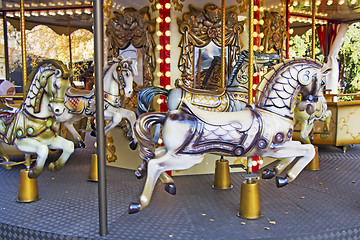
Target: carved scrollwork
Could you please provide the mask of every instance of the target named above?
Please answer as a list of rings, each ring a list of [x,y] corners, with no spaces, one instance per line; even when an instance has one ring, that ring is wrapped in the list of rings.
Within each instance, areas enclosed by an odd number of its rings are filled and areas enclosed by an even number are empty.
[[[260,31],[264,33],[264,37],[261,41],[261,45],[265,47],[263,52],[266,53],[276,52],[280,55],[282,52],[284,44],[284,40],[286,39],[286,25],[285,21],[284,16],[277,12],[272,12],[266,11],[265,10],[263,19],[265,23],[261,26]]]
[[[222,13],[220,8],[214,4],[206,4],[203,10],[195,8],[191,4],[189,7],[189,12],[184,13],[182,19],[178,19],[179,30],[182,35],[179,45],[181,49],[178,65],[179,68],[182,73],[182,78],[188,80],[194,77],[194,53],[195,47],[201,48],[206,46],[211,42],[220,47],[221,45],[221,19]],[[225,44],[228,49],[228,73],[235,63],[244,45],[241,36],[244,31],[244,21],[239,22],[237,19],[237,6],[233,6],[226,9],[225,30]]]
[[[145,7],[139,10],[129,7],[120,12],[114,10],[114,17],[109,20],[106,27],[106,34],[109,39],[110,44],[109,51],[109,59],[119,56],[119,50],[125,50],[131,43],[136,48],[141,48],[144,55],[143,69],[144,71],[144,86],[148,86],[151,85],[153,78],[153,73],[155,69],[155,56],[154,51],[155,47],[155,43],[152,35],[155,33],[155,28],[156,24],[155,19],[150,19],[149,7]]]

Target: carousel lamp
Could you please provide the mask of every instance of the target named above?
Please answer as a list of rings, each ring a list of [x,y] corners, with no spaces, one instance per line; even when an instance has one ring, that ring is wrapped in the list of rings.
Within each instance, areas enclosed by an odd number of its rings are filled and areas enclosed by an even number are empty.
[[[72,3],[68,1],[67,0],[66,5],[71,6],[72,4]]]
[[[161,104],[165,101],[163,99],[159,98],[158,100],[157,98],[157,103],[160,104]]]
[[[56,14],[60,15],[64,15],[65,14],[64,11],[60,10],[56,12],[58,13]]]
[[[84,13],[88,14],[92,14],[91,10],[90,9],[86,9],[85,8]]]
[[[289,30],[289,34],[293,34],[294,33],[294,29],[290,28]]]
[[[317,0],[315,4],[317,5],[315,6],[319,6],[321,3],[321,1],[319,0],[318,1]]]
[[[293,45],[293,41],[291,40],[289,40],[289,45]]]
[[[47,16],[49,14],[47,12],[41,11],[40,14],[42,16]]]
[[[11,4],[7,3],[6,6],[8,8],[12,8],[14,6]]]
[[[259,34],[257,32],[253,32],[253,37],[256,37],[254,38],[258,37]]]
[[[19,12],[15,12],[15,14],[13,14],[17,17],[20,17],[20,13]]]
[[[75,14],[81,15],[82,13],[82,11],[78,9],[76,11],[75,9]]]
[[[165,32],[165,36],[169,36],[167,37],[171,36],[171,32],[172,31],[168,30]]]
[[[40,6],[44,7],[48,6],[44,3],[40,3]]]
[[[263,38],[264,37],[264,33],[262,31],[259,35],[260,38]]]
[[[259,8],[256,4],[254,7],[254,11],[258,11],[259,9]]]
[[[157,4],[156,5],[156,9],[162,9],[164,7],[159,3]]]
[[[48,3],[48,5],[54,7],[52,6],[56,6],[56,4],[52,2]]]
[[[160,138],[159,137],[158,144],[162,144],[163,142],[162,138]]]
[[[332,0],[328,0],[327,2],[327,6],[328,4],[329,6],[333,4],[333,1]]]
[[[158,35],[156,36],[162,36],[163,34],[163,32],[159,31],[158,30],[156,34]]]
[[[309,7],[310,5],[310,1],[305,1],[304,4],[305,6]]]
[[[252,161],[252,166],[254,166],[254,167],[258,165],[258,162],[256,161]]]
[[[49,15],[54,16],[56,15],[56,12],[54,11],[49,11]]]
[[[166,3],[165,6],[166,9],[170,9],[171,8],[171,4],[170,3]]]
[[[18,4],[14,4],[15,9],[16,8],[20,8],[20,5]]]
[[[64,6],[65,4],[62,2],[61,2],[56,3],[60,6]]]
[[[166,85],[165,89],[169,90],[173,88],[172,87],[171,85]],[[170,73],[169,71],[170,75],[172,74]]]
[[[159,58],[155,61],[158,63],[159,63],[159,64],[163,62],[163,59]]]
[[[264,7],[260,7],[259,10],[260,12],[264,12]]]
[[[157,23],[161,23],[163,21],[161,17],[157,17],[156,20]]]
[[[85,4],[92,4],[92,2],[87,0],[85,0],[84,3]]]
[[[163,49],[163,46],[159,45],[156,46],[157,50],[159,50],[159,51]]]
[[[7,15],[5,16],[10,17],[14,17],[14,14],[9,12],[5,14]]]
[[[162,77],[163,75],[163,73],[162,72],[158,72],[157,75],[158,77]]]
[[[293,12],[294,11],[294,7],[292,6],[290,6],[289,9],[290,12]]]
[[[168,70],[165,74],[166,77],[171,77],[171,72],[169,71]]]
[[[344,0],[340,0],[338,3],[340,5],[342,5],[346,2]]]
[[[171,45],[170,44],[166,44],[165,47],[166,50],[170,50],[171,49]]]
[[[296,7],[298,4],[297,0],[296,2],[295,0],[293,3],[293,7],[294,5]]]
[[[256,51],[258,50],[258,46],[256,45],[253,46],[255,52]],[[255,77],[255,74],[254,75]]]
[[[171,22],[171,18],[169,16],[165,18],[165,21],[166,23],[170,23]]]
[[[357,0],[351,0],[350,4],[351,3],[352,4],[356,4]]]
[[[262,18],[259,22],[260,25],[263,25],[264,24],[264,20]]]
[[[30,7],[30,5],[26,3],[24,3],[24,7],[26,8]]]
[[[254,21],[254,25],[258,24],[260,22],[256,19],[254,19],[253,23]]]
[[[171,64],[171,59],[170,58],[166,58],[165,61],[165,63],[169,64],[170,62]]]
[[[26,12],[25,11],[24,16],[29,17],[32,15],[28,12]]]
[[[74,14],[74,12],[69,10],[65,12],[67,13],[65,14],[72,15]]]

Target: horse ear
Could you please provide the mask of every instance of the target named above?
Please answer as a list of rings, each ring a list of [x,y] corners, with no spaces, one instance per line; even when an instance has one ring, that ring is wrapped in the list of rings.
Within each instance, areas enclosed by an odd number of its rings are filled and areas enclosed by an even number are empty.
[[[321,71],[324,77],[328,75],[332,70],[332,68],[330,67],[324,66]]]
[[[55,76],[58,78],[60,78],[62,74],[61,70],[60,69],[56,69],[55,72]]]

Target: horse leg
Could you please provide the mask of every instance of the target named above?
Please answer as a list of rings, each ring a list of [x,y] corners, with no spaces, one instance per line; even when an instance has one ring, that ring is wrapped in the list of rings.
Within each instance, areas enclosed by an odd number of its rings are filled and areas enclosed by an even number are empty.
[[[77,143],[75,147],[78,148],[85,148],[85,143],[80,135],[75,128],[73,124],[77,121],[81,120],[84,117],[80,115],[79,116],[73,115],[75,116],[71,118],[67,121],[63,122],[64,125],[68,130],[74,138],[75,139]]]
[[[306,144],[311,144],[311,142],[309,136],[314,124],[312,123],[313,124],[308,124],[306,120],[305,122],[302,122],[301,125],[300,135],[301,135],[302,142]]]
[[[147,167],[148,161],[143,161],[141,165],[137,167],[137,171],[136,169],[135,174],[138,179],[142,179],[144,177],[147,170]],[[160,147],[155,150],[155,157],[158,158],[166,154],[167,150],[166,151],[165,147]]]
[[[58,136],[56,136],[54,140],[49,146],[49,148],[54,149],[61,149],[63,150],[62,153],[58,159],[58,160],[49,164],[48,169],[53,172],[57,171],[61,169],[67,161],[70,156],[74,151],[74,146],[73,142],[66,139],[62,137]]]
[[[292,158],[293,159],[299,157],[298,161],[294,165],[287,173],[285,177],[276,176],[276,183],[277,187],[282,187],[286,185],[290,182],[294,180],[304,168],[308,165],[315,155],[315,150],[313,145],[309,144],[302,144],[296,141],[291,141],[283,144],[283,145],[270,149],[272,151],[266,156],[280,159],[284,159],[288,161]],[[279,171],[284,169],[290,162],[287,165],[285,164],[278,167]],[[266,155],[261,155],[264,156]]]
[[[134,202],[130,204],[129,209],[129,214],[136,213],[145,208],[149,204],[156,182],[159,177],[161,173],[171,170],[182,170],[190,168],[195,165],[201,162],[204,158],[204,154],[200,155],[187,156],[185,157],[182,155],[178,155],[174,153],[166,153],[164,156],[150,160],[148,163],[147,179],[146,180],[144,189],[142,194],[140,197],[140,202]]]
[[[29,178],[36,178],[42,173],[45,162],[48,156],[48,150],[49,152],[47,145],[44,144],[32,138],[25,138],[21,139],[16,139],[14,143],[17,148],[25,153],[36,153],[37,157],[35,165],[29,170],[28,175]]]
[[[132,140],[129,145],[132,150],[135,150],[137,146],[137,140],[135,136],[133,128],[135,124],[136,120],[136,116],[134,112],[126,109],[121,109],[119,110],[122,114],[122,118],[126,118],[129,122],[130,123],[130,127],[129,130],[131,131],[132,139]]]
[[[3,146],[1,142],[0,144],[0,159],[2,159],[5,163],[10,161],[10,159],[8,155],[5,151]],[[3,165],[3,169],[4,168],[8,170],[12,168],[13,167],[6,166],[8,165]]]

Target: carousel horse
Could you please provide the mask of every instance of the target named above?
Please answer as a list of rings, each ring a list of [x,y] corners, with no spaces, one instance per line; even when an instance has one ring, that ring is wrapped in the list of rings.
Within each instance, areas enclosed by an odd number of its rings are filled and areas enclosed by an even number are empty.
[[[316,104],[316,109],[314,113],[310,114],[309,114],[305,111],[300,111],[298,107],[298,103],[302,102],[298,99],[294,112],[294,126],[295,126],[299,123],[301,128],[300,131],[300,136],[302,140],[303,144],[304,143],[310,144],[311,142],[309,136],[311,132],[314,128],[314,121],[322,121],[324,122],[324,126],[323,130],[325,134],[329,132],[331,116],[332,116],[332,112],[331,111],[327,109],[327,105],[325,97],[321,94]]]
[[[156,182],[160,175],[166,171],[188,169],[202,161],[206,153],[211,153],[224,156],[248,157],[256,155],[281,159],[274,169],[264,173],[263,178],[269,178],[276,176],[276,187],[282,187],[295,179],[302,170],[313,158],[315,154],[314,146],[310,144],[302,144],[296,141],[292,141],[294,109],[296,97],[300,92],[303,98],[299,106],[299,110],[305,110],[311,115],[315,109],[316,102],[325,84],[325,78],[328,73],[329,69],[314,60],[306,58],[287,59],[276,65],[265,75],[257,86],[256,105],[247,105],[244,110],[236,112],[213,112],[205,111],[185,102],[180,109],[164,113],[144,113],[138,119],[135,126],[135,134],[139,142],[139,154],[143,161],[147,163],[147,177],[142,195],[139,202],[130,203],[129,213],[135,213],[143,209],[149,204]],[[151,128],[159,122],[162,126],[162,136],[164,146],[155,148]],[[167,179],[160,179],[166,183],[165,190],[172,194],[176,194],[174,180],[167,175]],[[278,175],[296,158],[299,159],[284,177]]]
[[[243,50],[240,55],[238,60],[231,73],[225,89],[221,89],[214,91],[210,91],[202,89],[192,89],[186,86],[179,79],[176,83],[176,88],[169,90],[164,88],[151,86],[144,88],[139,92],[137,97],[138,101],[137,115],[139,116],[143,113],[148,112],[152,99],[157,95],[163,95],[167,96],[167,105],[169,110],[174,110],[179,108],[184,100],[204,110],[219,112],[226,112],[239,111],[245,108],[247,102],[248,71],[248,50]],[[278,55],[273,53],[269,54],[255,52],[255,62],[254,66],[256,71],[265,66],[272,66],[280,59]],[[213,69],[209,68],[204,78],[206,82]]]
[[[120,56],[107,63],[104,69],[103,85],[104,91],[104,120],[108,120],[110,121],[105,128],[105,134],[109,133],[111,129],[117,126],[121,121],[124,118],[128,120],[131,126],[134,126],[136,119],[136,115],[131,111],[121,107],[121,91],[124,92],[125,97],[130,97],[133,91],[133,79],[137,71],[136,65],[130,59]],[[55,112],[56,122],[62,122],[76,140],[77,142],[77,147],[85,147],[84,141],[74,127],[73,124],[84,117],[96,117],[96,107],[95,94],[94,90],[82,90],[71,87],[65,93],[65,103],[58,103],[65,105],[64,111],[59,112]],[[129,128],[131,132],[126,134],[131,136],[133,141],[130,143],[130,147],[135,150],[136,146],[136,140],[132,128]]]
[[[45,60],[38,65],[28,77],[27,94],[25,100],[14,112],[13,108],[1,105],[0,114],[0,140],[6,144],[13,145],[22,152],[27,153],[37,153],[36,164],[29,170],[28,177],[35,178],[39,176],[43,170],[44,165],[47,158],[49,149],[61,149],[62,153],[57,161],[50,163],[48,167],[50,171],[55,171],[60,170],[74,151],[74,143],[58,135],[59,128],[60,124],[55,121],[54,112],[63,110],[58,108],[57,103],[64,102],[64,97],[66,89],[70,86],[69,76],[70,72],[62,62],[54,60]],[[5,162],[9,160],[5,158]]]

